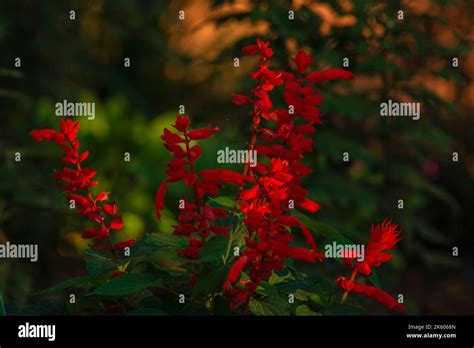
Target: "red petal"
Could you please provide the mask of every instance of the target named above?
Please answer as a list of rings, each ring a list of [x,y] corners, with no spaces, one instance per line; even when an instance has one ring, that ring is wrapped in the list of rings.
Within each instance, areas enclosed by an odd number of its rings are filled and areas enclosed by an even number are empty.
[[[312,64],[312,58],[305,51],[301,50],[297,53],[297,55],[293,59],[293,60],[297,66],[298,70],[301,74],[305,72],[307,70],[308,66]]]
[[[240,274],[246,265],[248,260],[248,258],[245,254],[236,260],[229,271],[228,275],[223,285],[224,290],[228,288],[230,284],[230,282],[235,282],[239,279]]]
[[[259,49],[257,45],[247,45],[249,46],[245,46],[242,50],[242,53],[248,55],[250,55],[258,53]]]
[[[110,223],[110,228],[116,230],[117,230],[121,229],[124,225],[123,220],[122,222],[122,217],[123,216],[119,215]]]
[[[248,96],[243,95],[231,94],[232,96],[232,102],[237,105],[240,106],[248,103],[252,101],[251,100]]]
[[[314,263],[317,259],[317,255],[312,251],[301,247],[290,247],[287,251],[288,256],[295,259],[305,261],[310,263]]]
[[[79,162],[83,162],[87,157],[88,159],[89,153],[88,149],[87,151],[83,152],[79,157]]]
[[[287,226],[297,226],[300,224],[297,216],[282,215],[276,219],[277,223]]]
[[[119,242],[115,244],[115,249],[118,250],[123,250],[127,247],[130,247],[134,245],[136,241],[132,239],[133,240],[130,240]]]
[[[172,126],[174,127],[178,130],[182,132],[184,132],[189,126],[189,118],[185,115],[177,115],[176,121],[174,125]]]
[[[317,203],[307,198],[304,198],[300,201],[298,201],[297,205],[301,208],[306,210],[311,213],[313,213],[319,210],[320,209],[320,205]]]
[[[193,161],[198,159],[202,154],[202,150],[198,145],[194,145],[190,150],[189,153],[190,157]]]
[[[169,131],[167,128],[164,128],[164,133],[160,138],[168,144],[174,144],[183,142],[183,139],[178,135]]]
[[[216,169],[214,170],[204,170],[200,172],[200,175],[204,177],[204,180],[209,181],[222,181],[232,183],[239,185],[243,185],[246,181],[250,181],[252,180],[248,177],[236,172],[230,170]]]
[[[240,193],[240,198],[243,200],[249,200],[255,197],[256,197],[259,187],[258,185],[254,185],[252,188],[245,190]]]
[[[352,291],[362,295],[373,299],[378,302],[382,304],[391,310],[397,310],[404,311],[405,307],[397,302],[391,295],[384,291],[378,288],[371,286],[351,281],[341,276],[336,280],[336,284],[340,287],[347,291]]]
[[[307,75],[306,79],[314,83],[316,83],[328,80],[343,79],[348,80],[353,78],[353,74],[352,73],[348,71],[343,69],[342,69],[333,68],[329,69],[317,72],[313,72]]]
[[[30,133],[34,140],[39,141],[45,140],[49,141],[53,141],[57,143],[64,143],[66,140],[63,134],[52,129],[44,129],[42,130],[32,130]]]
[[[213,128],[204,128],[190,131],[188,134],[189,139],[194,140],[199,140],[206,139],[216,132],[220,132],[220,129],[217,127]]]
[[[164,207],[164,198],[166,193],[167,185],[167,180],[165,180],[160,186],[157,191],[155,199],[155,210],[158,220],[160,220],[161,216],[160,210],[161,211]]]
[[[102,207],[106,214],[113,216],[117,214],[118,212],[118,208],[115,202],[110,204],[104,204]]]
[[[102,201],[107,200],[109,195],[108,192],[102,192],[97,195],[95,200],[98,201]]]
[[[303,235],[305,238],[308,245],[316,252],[317,250],[317,246],[312,234],[311,233],[309,229],[302,223],[300,223],[299,226],[301,230]]]

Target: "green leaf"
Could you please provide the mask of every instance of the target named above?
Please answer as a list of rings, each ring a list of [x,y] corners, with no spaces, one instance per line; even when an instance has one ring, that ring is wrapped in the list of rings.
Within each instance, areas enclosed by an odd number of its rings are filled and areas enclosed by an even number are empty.
[[[216,268],[216,267],[210,265],[204,268],[199,277],[193,289],[191,300],[199,296],[213,294],[218,293],[222,291],[222,286],[227,276],[228,272],[230,268],[230,265],[227,265]]]
[[[229,196],[224,196],[220,197],[213,197],[212,200],[213,201],[220,205],[224,207],[233,208],[234,206],[234,202],[235,202],[233,198]]]
[[[301,305],[296,308],[296,313],[294,313],[298,316],[313,316],[318,315],[317,313],[313,311],[306,305]]]
[[[90,276],[80,276],[82,277],[78,277],[66,280],[46,289],[33,293],[33,296],[38,296],[45,295],[53,293],[58,292],[62,290],[74,287],[86,285],[92,281],[94,279]]]
[[[110,258],[108,253],[101,250],[87,249],[82,252],[82,254],[86,263],[86,267],[88,272],[92,277],[96,277],[101,274],[114,268],[124,262],[119,260],[114,260]]]
[[[315,287],[303,280],[289,280],[291,281],[287,281],[280,283],[276,284],[275,287],[280,291],[288,294],[293,293],[294,293],[298,290],[301,290],[309,292],[313,292],[315,291]]]
[[[173,259],[180,262],[190,263],[194,263],[215,262],[222,261],[227,249],[228,238],[222,235],[216,235],[209,239],[203,246],[201,250],[199,258],[192,260],[179,257],[177,256]]]
[[[160,280],[158,276],[153,274],[135,273],[125,273],[96,288],[90,295],[117,296],[121,296],[136,293],[150,286],[156,285],[157,281]]]
[[[316,236],[323,236],[327,238],[334,239],[340,241],[344,241],[348,243],[353,243],[349,239],[336,229],[323,223],[314,221],[310,218],[304,214],[295,210],[294,215],[298,216],[300,221],[306,225],[312,232]]]
[[[372,271],[369,277],[368,278],[371,283],[376,287],[382,289],[382,287],[378,277],[377,273],[375,269],[372,269]]]
[[[225,255],[227,247],[228,239],[225,235],[216,235],[209,239],[204,245],[201,250],[199,259],[201,262],[216,261],[221,260],[224,255]]]
[[[4,306],[3,294],[0,291],[0,316],[5,316],[6,314],[6,312]]]
[[[153,233],[146,235],[137,242],[131,249],[132,255],[136,253],[142,253],[158,251],[165,250],[174,250],[184,248],[187,246],[187,240],[188,239],[169,234],[161,233]]]
[[[278,298],[276,299],[265,299],[261,300],[251,299],[249,304],[249,308],[252,313],[257,316],[285,316],[289,315],[288,302]]]

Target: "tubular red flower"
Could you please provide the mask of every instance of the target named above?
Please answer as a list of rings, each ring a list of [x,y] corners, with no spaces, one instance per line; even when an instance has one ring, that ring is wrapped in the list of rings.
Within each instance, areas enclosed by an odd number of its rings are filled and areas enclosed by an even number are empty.
[[[397,310],[400,311],[405,311],[405,307],[397,302],[391,295],[384,291],[375,287],[355,282],[348,280],[344,277],[341,276],[336,279],[336,284],[343,289],[348,292],[354,292],[373,299],[378,302],[382,304],[388,308],[393,311]]]
[[[242,271],[246,265],[249,259],[247,255],[243,255],[236,260],[232,266],[225,281],[223,285],[223,289],[225,289],[229,288],[231,281],[232,283],[237,281]]]

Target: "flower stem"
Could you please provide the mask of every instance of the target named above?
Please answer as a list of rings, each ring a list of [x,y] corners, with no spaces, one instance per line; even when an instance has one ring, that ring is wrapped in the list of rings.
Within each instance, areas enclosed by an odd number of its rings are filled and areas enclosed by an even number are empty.
[[[349,291],[345,291],[342,297],[340,302],[341,304],[344,303],[347,298],[347,297],[349,293]],[[352,282],[354,281],[357,275],[357,271],[358,270],[354,269],[351,275],[350,280]]]

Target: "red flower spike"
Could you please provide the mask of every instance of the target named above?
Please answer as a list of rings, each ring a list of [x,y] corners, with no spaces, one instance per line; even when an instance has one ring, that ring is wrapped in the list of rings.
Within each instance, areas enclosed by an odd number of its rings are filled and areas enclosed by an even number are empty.
[[[173,234],[188,237],[188,247],[178,251],[178,255],[183,258],[192,259],[199,257],[201,247],[210,234],[221,234],[227,236],[230,226],[214,225],[218,219],[228,218],[228,216],[222,209],[210,207],[204,203],[204,195],[217,195],[224,182],[243,184],[245,178],[242,174],[228,170],[209,170],[195,173],[194,162],[202,156],[202,148],[198,145],[190,146],[190,142],[205,139],[215,133],[220,131],[218,127],[213,128],[209,127],[196,130],[189,130],[189,118],[178,115],[176,120],[175,127],[182,135],[171,133],[165,129],[163,137],[167,142],[165,146],[173,155],[175,159],[169,162],[166,172],[168,177],[158,188],[155,199],[155,212],[159,221],[161,217],[161,211],[164,207],[164,200],[168,184],[181,181],[191,188],[194,195],[193,204],[185,200],[185,204],[181,209],[178,217],[179,225],[174,226]],[[177,145],[178,138],[185,145]]]
[[[274,270],[282,269],[286,258],[290,257],[312,263],[325,257],[319,253],[311,231],[294,216],[288,215],[290,199],[298,207],[313,213],[320,208],[319,204],[306,197],[308,191],[299,186],[303,177],[311,173],[311,169],[301,162],[305,153],[313,151],[313,142],[309,136],[316,131],[315,125],[320,124],[322,113],[317,107],[323,100],[304,77],[296,76],[292,73],[270,70],[267,60],[274,54],[267,42],[258,39],[256,45],[244,47],[244,52],[250,54],[261,53],[258,69],[249,76],[257,82],[252,92],[252,98],[242,98],[234,95],[233,102],[237,104],[252,103],[253,108],[250,114],[252,121],[252,138],[249,150],[256,149],[259,155],[270,159],[268,166],[260,162],[254,167],[245,166],[244,172],[250,179],[250,187],[243,187],[245,181],[239,184],[243,189],[239,195],[241,212],[245,215],[243,221],[252,237],[245,239],[247,247],[243,255],[248,257],[247,261],[237,265],[229,279],[236,280],[243,268],[247,268],[250,279],[245,284],[244,288],[225,289],[224,294],[231,297],[230,306],[233,307],[248,303],[260,282],[268,280]],[[283,95],[289,109],[274,110],[269,93],[282,83],[285,83]],[[297,67],[300,75],[305,73],[312,62],[312,58],[301,50],[293,60]],[[293,233],[300,231],[311,249],[290,247],[293,236],[289,232]],[[331,70],[321,75],[325,79],[332,79],[337,77],[348,78],[350,73],[342,73],[338,70]],[[310,79],[321,79],[320,74],[310,74]],[[219,176],[212,177],[206,174],[207,178],[217,181]]]
[[[97,226],[83,230],[81,238],[88,239],[96,238],[96,243],[90,247],[116,251],[110,239],[108,245],[97,243],[97,240],[109,239],[109,229],[121,229],[123,225],[120,215],[111,222],[110,227],[106,226],[104,220],[104,215],[116,215],[118,211],[116,204],[105,203],[101,206],[96,203],[101,202],[106,202],[109,198],[109,194],[105,192],[98,193],[94,199],[90,191],[90,187],[97,185],[98,181],[93,179],[96,173],[93,169],[81,166],[80,163],[87,159],[89,155],[88,149],[79,156],[79,148],[80,144],[76,137],[80,126],[80,122],[75,122],[69,119],[59,121],[60,131],[50,129],[36,130],[32,130],[30,133],[34,140],[39,141],[45,140],[57,143],[64,152],[64,157],[59,160],[63,163],[72,165],[72,167],[66,167],[55,171],[54,176],[58,181],[64,181],[63,190],[68,194],[67,198],[69,202],[73,201],[76,205],[78,214],[83,215],[91,221],[97,224]],[[128,241],[125,243],[131,243],[135,241]]]

